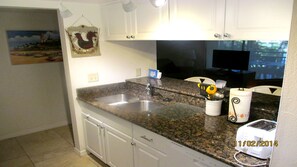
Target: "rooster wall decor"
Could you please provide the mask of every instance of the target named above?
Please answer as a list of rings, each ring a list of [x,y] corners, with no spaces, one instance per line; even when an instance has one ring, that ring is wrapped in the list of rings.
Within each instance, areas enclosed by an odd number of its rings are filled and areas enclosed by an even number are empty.
[[[81,26],[72,26],[68,28],[67,29],[66,31],[69,37],[71,45],[72,51],[72,57],[76,57],[93,56],[99,56],[100,54],[99,41],[99,37],[98,28],[91,26],[79,25]]]

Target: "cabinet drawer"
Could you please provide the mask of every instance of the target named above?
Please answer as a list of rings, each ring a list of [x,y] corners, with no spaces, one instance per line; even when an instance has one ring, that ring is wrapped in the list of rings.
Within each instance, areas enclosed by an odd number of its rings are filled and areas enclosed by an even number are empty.
[[[99,127],[102,127],[103,126],[101,121],[100,121],[96,119],[90,115],[85,113],[82,113],[82,117],[92,123]]]
[[[167,153],[168,147],[170,143],[170,141],[166,138],[159,135],[155,133],[141,127],[133,124],[133,135],[135,139],[151,147],[164,153]]]

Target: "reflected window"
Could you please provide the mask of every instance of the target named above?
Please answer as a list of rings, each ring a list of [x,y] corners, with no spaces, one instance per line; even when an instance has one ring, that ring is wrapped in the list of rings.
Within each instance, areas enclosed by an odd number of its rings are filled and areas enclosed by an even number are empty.
[[[256,79],[282,79],[283,77],[285,64],[287,55],[288,41],[266,41],[259,40],[255,41],[218,41],[218,49],[237,50],[250,51],[249,71],[256,71]]]

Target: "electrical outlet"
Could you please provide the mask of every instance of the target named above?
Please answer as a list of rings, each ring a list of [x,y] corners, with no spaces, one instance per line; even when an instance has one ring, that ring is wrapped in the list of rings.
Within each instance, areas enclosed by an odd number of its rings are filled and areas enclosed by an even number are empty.
[[[88,75],[88,82],[95,82],[99,81],[99,78],[98,73],[91,73],[89,74]]]
[[[141,75],[141,68],[136,68],[136,77],[142,76]]]

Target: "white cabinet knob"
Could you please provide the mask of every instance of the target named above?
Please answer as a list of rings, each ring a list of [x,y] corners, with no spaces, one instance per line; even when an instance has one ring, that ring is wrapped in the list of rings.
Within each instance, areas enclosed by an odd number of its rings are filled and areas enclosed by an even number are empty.
[[[215,33],[214,36],[216,38],[221,38],[221,34]]]
[[[228,33],[224,33],[224,37],[226,38],[230,38],[232,36]]]

